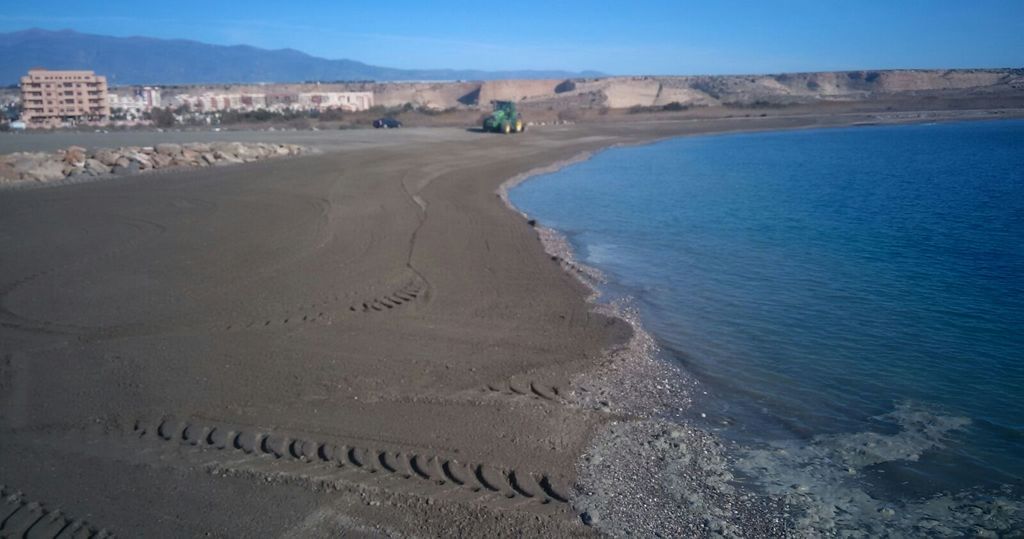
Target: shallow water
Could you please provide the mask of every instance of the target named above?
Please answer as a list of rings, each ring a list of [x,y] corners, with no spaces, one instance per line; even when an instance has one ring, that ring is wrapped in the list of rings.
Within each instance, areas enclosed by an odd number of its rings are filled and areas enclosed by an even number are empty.
[[[1004,486],[1021,487],[1024,467],[1024,121],[851,128],[679,138],[647,146],[615,149],[519,186],[510,193],[512,203],[542,223],[565,233],[582,260],[608,275],[604,298],[630,297],[667,356],[697,379],[708,395],[696,401],[687,418],[737,443],[735,467],[768,492],[798,483],[815,492],[819,503],[855,504],[862,493],[874,500],[926,500],[946,493],[1001,492]]]

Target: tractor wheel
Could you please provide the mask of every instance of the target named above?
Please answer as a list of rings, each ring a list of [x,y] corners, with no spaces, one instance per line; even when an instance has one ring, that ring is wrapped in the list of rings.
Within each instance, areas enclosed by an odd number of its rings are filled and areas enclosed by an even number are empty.
[[[506,121],[502,123],[501,130],[503,134],[509,134],[511,131],[512,127],[510,123]]]
[[[524,130],[524,125],[521,119],[517,119],[515,125],[515,132],[518,133],[522,133]]]

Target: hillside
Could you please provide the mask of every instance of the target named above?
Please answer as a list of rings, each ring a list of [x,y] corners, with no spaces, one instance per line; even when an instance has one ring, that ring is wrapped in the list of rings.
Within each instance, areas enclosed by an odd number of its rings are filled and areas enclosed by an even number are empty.
[[[363,91],[373,93],[375,105],[397,107],[407,104],[431,109],[468,108],[489,108],[491,100],[512,100],[525,110],[559,111],[589,109],[671,108],[770,107],[829,102],[858,102],[882,99],[913,98],[923,103],[933,98],[960,100],[984,99],[1024,101],[1024,69],[985,69],[981,70],[903,70],[800,73],[763,75],[552,78],[524,80],[497,80],[470,82],[333,83],[316,85],[317,91]],[[168,101],[178,94],[291,92],[312,91],[312,85],[278,84],[262,86],[238,84],[166,87],[163,98]]]
[[[958,98],[992,96],[1024,97],[1024,69],[965,69],[961,70],[892,70],[713,76],[649,77],[618,77],[587,79],[539,81],[496,81],[482,83],[481,102],[487,102],[491,99],[510,99],[520,101],[526,108],[548,108],[552,109],[658,107],[676,103],[688,107],[740,106],[779,106],[831,101],[862,101],[882,98],[915,97],[951,97]]]
[[[214,45],[185,40],[171,40],[142,37],[116,37],[79,33],[71,30],[55,31],[32,29],[10,33],[0,33],[0,84],[15,84],[30,67],[44,67],[52,69],[91,69],[106,76],[112,85],[139,84],[181,84],[321,81],[474,80],[553,78],[602,75],[595,72],[576,73],[559,71],[495,71],[436,69],[409,70],[375,66],[352,60],[318,58],[293,49],[270,50],[245,45],[229,46]]]

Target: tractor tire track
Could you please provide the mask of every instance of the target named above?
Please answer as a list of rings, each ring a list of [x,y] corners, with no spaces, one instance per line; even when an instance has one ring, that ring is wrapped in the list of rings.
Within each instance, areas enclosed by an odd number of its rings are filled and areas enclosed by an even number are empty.
[[[407,171],[399,182],[410,203],[414,205],[418,214],[418,221],[408,240],[408,251],[406,255],[405,269],[413,275],[401,286],[385,293],[352,301],[351,296],[329,295],[321,301],[298,306],[292,314],[269,318],[232,322],[220,327],[225,331],[237,331],[279,327],[291,324],[314,322],[328,324],[333,320],[330,311],[341,305],[346,314],[372,314],[392,311],[396,309],[427,298],[430,287],[429,282],[412,264],[413,253],[417,235],[427,217],[426,204],[421,197],[411,192],[406,182],[414,171]],[[330,210],[330,200],[321,199]],[[435,174],[430,179],[439,175]]]
[[[411,303],[415,300],[425,298],[427,291],[427,286],[425,280],[418,278],[410,281],[400,288],[392,292],[369,299],[349,306],[349,312],[369,313],[386,311]]]
[[[342,313],[349,314],[371,314],[391,311],[426,299],[428,292],[425,282],[415,277],[398,288],[373,297],[353,301],[344,297],[336,295],[329,297],[323,301],[301,306],[294,314],[282,315],[273,318],[251,319],[246,321],[227,324],[221,329],[229,331],[252,330],[310,323],[330,324],[335,317],[331,311],[338,308],[339,304],[348,306]]]
[[[551,385],[540,381],[519,377],[514,377],[508,380],[488,384],[482,391],[508,396],[517,396],[536,399],[540,399],[561,404],[568,404],[567,399],[569,393],[567,389],[556,385]]]
[[[98,530],[86,522],[74,519],[64,514],[61,510],[49,508],[39,503],[26,500],[21,493],[0,485],[0,538],[12,537],[31,539],[73,538],[77,539],[96,538],[110,538],[115,536],[107,530]]]
[[[158,421],[137,420],[131,434],[143,439],[196,447],[198,449],[301,463],[323,465],[441,486],[455,486],[480,496],[496,495],[504,499],[526,500],[542,504],[568,504],[571,491],[566,481],[556,475],[508,469],[485,463],[474,463],[418,451],[401,451],[311,439],[263,429],[166,417]]]

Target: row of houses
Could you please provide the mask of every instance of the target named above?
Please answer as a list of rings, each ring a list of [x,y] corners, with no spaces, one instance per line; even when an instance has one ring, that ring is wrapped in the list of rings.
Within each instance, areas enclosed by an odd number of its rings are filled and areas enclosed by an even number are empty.
[[[186,106],[195,111],[221,111],[228,110],[251,111],[259,110],[282,111],[340,110],[351,111],[366,110],[374,106],[373,92],[300,92],[296,93],[253,93],[221,94],[205,93],[197,95],[189,94],[179,94],[170,99],[171,106]]]
[[[140,118],[145,113],[162,106],[162,98],[160,88],[147,86],[134,88],[127,93],[110,93],[108,96],[108,102],[112,114],[120,114]]]

